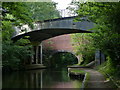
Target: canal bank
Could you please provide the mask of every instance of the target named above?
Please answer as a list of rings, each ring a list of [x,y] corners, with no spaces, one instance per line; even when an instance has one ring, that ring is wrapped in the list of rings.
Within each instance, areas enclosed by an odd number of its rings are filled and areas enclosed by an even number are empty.
[[[14,72],[8,73],[3,73],[3,89],[10,88],[49,88],[55,89],[53,88],[74,88],[84,90],[82,89],[87,89],[92,88],[90,89],[97,88],[95,89],[99,88],[103,89],[107,88],[111,89],[112,87],[109,83],[109,81],[99,72],[93,69],[87,68],[73,68],[69,69],[65,68],[66,69],[39,69],[35,70],[21,71]]]
[[[87,68],[86,67],[80,68],[82,67],[73,67],[75,68],[71,67],[73,68],[68,68],[68,72],[71,76],[72,77],[79,80],[80,78],[82,81],[81,90],[82,90],[87,87],[88,82],[90,77],[89,73],[83,70],[83,68]]]
[[[109,89],[112,90],[110,89],[114,90],[112,89],[117,90],[117,88],[113,87],[113,83],[112,85],[111,81],[107,80],[107,79],[104,75],[97,71],[93,69],[87,68],[69,68],[69,73],[73,73],[72,74],[74,73],[74,75],[78,75],[79,74],[84,75],[84,80],[82,82],[82,87],[81,88],[89,90],[87,89],[102,89],[107,90]]]

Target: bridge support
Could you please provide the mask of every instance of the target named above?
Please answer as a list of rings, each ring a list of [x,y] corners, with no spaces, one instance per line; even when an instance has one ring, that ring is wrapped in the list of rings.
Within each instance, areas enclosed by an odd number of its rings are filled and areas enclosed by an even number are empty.
[[[42,55],[42,42],[41,44],[37,44],[32,46],[32,50],[34,53],[31,57],[30,62],[29,60],[29,65],[26,65],[27,68],[25,69],[34,69],[41,68],[45,68],[47,67],[43,66]]]
[[[30,61],[30,66],[34,60],[34,55],[32,55]],[[34,52],[33,46],[31,50],[33,51],[31,52]]]
[[[36,55],[35,53],[36,59],[35,60],[35,64],[38,64],[38,50],[39,46],[36,46],[36,50],[35,48],[36,52]]]
[[[82,58],[82,54],[75,57],[79,58],[78,59],[78,64],[80,65],[83,60]]]
[[[42,42],[40,45],[40,64],[43,64],[42,59],[43,59],[42,56],[43,55],[42,50]]]
[[[95,66],[97,66],[103,63],[104,61],[105,63],[105,55],[99,50],[97,50],[95,54],[95,58],[96,64]]]
[[[34,52],[34,55],[31,56],[30,64],[43,64],[42,59],[42,43],[39,45],[37,45],[32,47],[32,51]]]

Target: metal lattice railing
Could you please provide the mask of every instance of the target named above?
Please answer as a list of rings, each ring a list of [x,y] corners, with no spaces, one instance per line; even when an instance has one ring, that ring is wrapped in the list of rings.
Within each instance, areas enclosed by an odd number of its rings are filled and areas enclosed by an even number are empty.
[[[67,17],[76,16],[77,14],[75,12],[71,11],[68,9],[59,9],[58,11],[60,12],[60,16],[63,17]]]

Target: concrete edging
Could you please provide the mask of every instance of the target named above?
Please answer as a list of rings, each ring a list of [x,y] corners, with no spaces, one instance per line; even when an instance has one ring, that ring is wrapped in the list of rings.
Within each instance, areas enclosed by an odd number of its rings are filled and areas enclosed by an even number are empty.
[[[86,89],[86,86],[88,78],[88,74],[87,71],[84,75],[84,80],[83,78],[82,84],[80,90],[84,90],[85,87]],[[70,74],[70,69],[69,72]],[[75,72],[74,73],[75,75]],[[79,72],[79,74],[80,74],[80,73]]]
[[[86,88],[87,81],[88,73],[85,73],[84,79],[83,79],[81,88],[80,89],[80,90],[84,90],[85,86]]]

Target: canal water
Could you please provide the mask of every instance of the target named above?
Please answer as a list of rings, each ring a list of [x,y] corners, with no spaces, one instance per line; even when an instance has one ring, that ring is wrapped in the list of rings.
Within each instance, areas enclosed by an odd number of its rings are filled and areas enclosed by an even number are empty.
[[[63,69],[56,69],[52,70],[54,69],[36,70],[23,71],[8,73],[3,73],[3,77],[2,80],[3,78],[2,82],[3,88],[80,88],[82,83],[82,80],[71,79],[69,76],[67,68],[65,70],[65,68]]]

